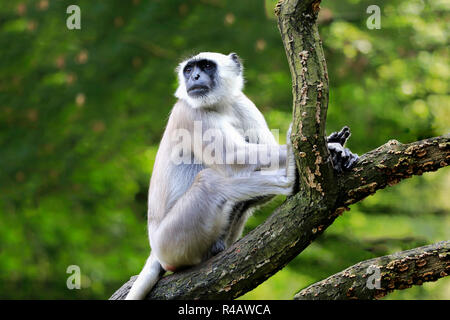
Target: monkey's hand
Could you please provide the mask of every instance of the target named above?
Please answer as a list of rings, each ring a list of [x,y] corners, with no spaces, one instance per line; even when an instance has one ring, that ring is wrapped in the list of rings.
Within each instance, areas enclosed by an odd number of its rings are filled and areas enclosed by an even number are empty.
[[[351,134],[350,129],[346,126],[339,131],[332,133],[327,139],[327,143],[331,156],[333,167],[336,171],[340,173],[351,168],[359,158],[357,154],[352,153],[349,149],[344,147],[345,144]]]

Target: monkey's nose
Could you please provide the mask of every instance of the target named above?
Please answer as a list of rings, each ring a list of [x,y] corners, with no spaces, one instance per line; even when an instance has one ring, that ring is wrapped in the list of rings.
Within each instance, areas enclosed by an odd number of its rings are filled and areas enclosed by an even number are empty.
[[[196,74],[194,77],[194,80],[198,80],[200,78],[200,74]]]

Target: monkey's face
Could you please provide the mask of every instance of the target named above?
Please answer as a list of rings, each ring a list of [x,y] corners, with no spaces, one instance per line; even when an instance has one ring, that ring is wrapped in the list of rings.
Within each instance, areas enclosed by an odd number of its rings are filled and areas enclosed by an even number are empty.
[[[197,108],[211,106],[227,101],[233,100],[241,91],[243,86],[242,64],[238,56],[234,53],[227,55],[211,52],[202,52],[180,63],[176,70],[178,74],[179,85],[175,93],[176,97],[185,101],[193,108]]]
[[[217,67],[216,63],[210,60],[206,59],[199,59],[201,60],[191,59],[186,65],[183,70],[183,74],[185,82],[186,90],[189,96],[194,98],[207,95],[210,91],[214,89],[215,85],[215,81],[217,74]]]

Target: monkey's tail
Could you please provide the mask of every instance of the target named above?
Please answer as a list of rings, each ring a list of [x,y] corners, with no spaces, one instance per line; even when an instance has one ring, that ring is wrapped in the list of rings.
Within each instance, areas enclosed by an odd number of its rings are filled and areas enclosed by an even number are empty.
[[[144,299],[147,294],[153,287],[157,282],[163,274],[164,270],[154,255],[150,253],[150,255],[146,262],[144,267],[133,284],[131,289],[126,297],[126,300],[140,300]]]

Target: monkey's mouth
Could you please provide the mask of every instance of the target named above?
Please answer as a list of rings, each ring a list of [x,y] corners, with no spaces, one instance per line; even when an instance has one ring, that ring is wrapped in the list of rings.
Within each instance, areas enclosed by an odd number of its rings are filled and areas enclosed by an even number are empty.
[[[207,86],[199,85],[195,85],[191,87],[187,91],[189,95],[196,96],[204,95],[208,92],[209,88]]]

